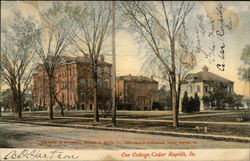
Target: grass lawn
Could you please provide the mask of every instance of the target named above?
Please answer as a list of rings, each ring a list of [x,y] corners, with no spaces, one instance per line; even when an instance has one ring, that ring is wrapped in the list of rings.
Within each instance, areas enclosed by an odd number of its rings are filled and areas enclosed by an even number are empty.
[[[143,129],[147,130],[168,131],[184,132],[197,133],[203,133],[194,128],[197,126],[206,126],[208,129],[207,133],[210,134],[226,135],[230,135],[250,137],[250,125],[240,125],[226,124],[228,125],[198,123],[192,124],[186,123],[184,124],[180,123],[180,126],[176,128],[172,127],[172,123],[158,122],[150,122],[130,121],[118,120],[116,125],[120,128]],[[56,118],[50,121],[47,116],[47,112],[37,112],[35,117],[31,117],[32,113],[25,111],[23,121],[41,122],[47,122],[67,124],[73,124],[88,125],[110,127],[112,122],[109,120],[101,120],[101,122],[95,123],[93,121],[93,113],[90,111],[66,111],[66,116],[77,117],[73,119],[67,118]],[[237,122],[236,119],[240,117],[247,112],[241,111],[212,111],[210,112],[204,112],[193,114],[180,114],[180,120],[205,121],[224,121],[222,122],[232,121]],[[171,119],[171,112],[167,111],[117,111],[118,115],[117,118],[126,118],[149,119],[157,119],[164,120]],[[1,119],[12,120],[17,120],[16,116],[2,116]],[[55,116],[60,116],[59,112],[55,112]],[[80,117],[85,117],[86,119],[78,118]]]
[[[179,116],[179,120],[188,121],[199,121],[226,122],[239,122],[239,118],[245,115],[249,115],[247,116],[250,117],[250,111],[236,110],[222,110],[218,111],[206,111],[197,113],[185,114],[180,113]],[[164,120],[172,120],[172,111],[117,111],[117,118],[123,118],[121,119],[129,118],[133,119]],[[65,111],[65,116],[72,117],[93,118],[93,112],[91,111],[85,111],[82,110],[78,111]],[[38,116],[48,116],[48,112],[46,111],[37,111],[35,115]],[[23,112],[23,116],[33,116],[33,112]],[[55,110],[54,115],[56,117],[61,117],[60,112]],[[8,115],[12,117],[13,113],[7,113],[4,115],[8,116]],[[100,112],[100,118],[102,118],[102,112]]]

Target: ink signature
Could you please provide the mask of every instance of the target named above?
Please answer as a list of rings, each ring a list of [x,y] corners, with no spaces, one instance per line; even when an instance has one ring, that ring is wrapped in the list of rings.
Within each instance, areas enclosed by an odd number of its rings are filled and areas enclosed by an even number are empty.
[[[74,155],[63,154],[65,153],[57,150],[53,150],[48,152],[42,152],[41,150],[35,149],[29,150],[25,149],[21,151],[20,152],[15,150],[12,151],[5,156],[4,155],[4,160],[8,160],[23,159],[56,159],[78,159],[79,157],[80,156]]]

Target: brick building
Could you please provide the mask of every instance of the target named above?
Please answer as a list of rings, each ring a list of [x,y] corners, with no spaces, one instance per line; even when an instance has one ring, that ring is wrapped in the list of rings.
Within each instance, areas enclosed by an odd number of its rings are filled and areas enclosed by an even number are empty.
[[[158,82],[153,79],[153,77],[150,78],[142,76],[135,76],[129,75],[127,76],[123,76],[117,77],[116,86],[116,95],[118,99],[118,104],[121,105],[119,106],[124,105],[132,109],[133,110],[152,110],[152,106],[154,102],[158,102]]]
[[[57,98],[66,108],[70,109],[93,110],[93,76],[92,78],[90,59],[82,56],[78,57],[61,56],[60,61],[60,65],[56,68],[55,73],[55,82],[56,94]],[[110,106],[111,102],[111,64],[105,62],[104,57],[105,56],[101,56],[98,66],[98,102],[103,106]],[[47,76],[46,72],[42,68],[42,64],[39,64],[35,73],[33,76],[33,91],[34,103],[37,108],[43,109],[47,109],[50,100],[49,96]]]

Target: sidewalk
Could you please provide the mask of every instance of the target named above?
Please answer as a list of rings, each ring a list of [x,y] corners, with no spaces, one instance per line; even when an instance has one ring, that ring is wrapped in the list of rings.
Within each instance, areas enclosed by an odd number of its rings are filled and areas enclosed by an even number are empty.
[[[198,124],[213,124],[230,125],[249,125],[250,127],[250,122],[221,122],[199,121],[183,121],[179,120],[179,123],[184,123],[191,124],[189,123],[193,124],[191,123]],[[125,119],[121,118],[117,118],[118,121],[124,121],[141,122],[155,122],[168,123],[172,123],[172,120],[160,120],[144,119],[139,119],[123,118]],[[57,118],[61,118],[78,119],[92,120],[94,119],[90,118],[74,117],[54,117]],[[100,120],[111,120],[111,118],[100,118]]]
[[[3,120],[3,121],[7,122],[16,123],[20,123],[36,125],[45,126],[67,127],[70,128],[85,128],[89,129],[106,130],[117,131],[126,132],[141,133],[146,134],[165,135],[172,136],[185,137],[196,138],[207,139],[218,140],[229,141],[246,142],[250,142],[250,137],[231,136],[221,135],[207,134],[189,133],[183,132],[163,131],[156,131],[146,130],[132,129],[113,127],[105,127],[89,125],[79,125],[61,124],[55,123],[33,122],[27,121]]]

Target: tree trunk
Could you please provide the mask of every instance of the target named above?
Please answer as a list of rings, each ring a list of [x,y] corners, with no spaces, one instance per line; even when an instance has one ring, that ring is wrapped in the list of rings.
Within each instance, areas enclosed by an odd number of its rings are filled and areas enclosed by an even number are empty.
[[[18,107],[18,119],[21,120],[22,118],[22,108],[20,104],[18,103],[20,105],[16,106]]]
[[[178,114],[177,110],[178,110],[177,104],[177,100],[175,99],[177,99],[176,88],[176,79],[175,75],[176,77],[175,66],[175,41],[173,37],[171,38],[170,39],[171,55],[171,62],[172,66],[171,69],[171,73],[169,73],[171,78],[172,99],[173,115],[173,126],[176,127],[178,126]]]
[[[116,61],[115,44],[115,4],[116,6],[115,1],[112,1],[112,126],[116,126],[116,99],[115,101],[116,95]]]
[[[33,112],[33,116],[35,116],[35,108],[33,104],[32,106]]]
[[[56,95],[57,94],[53,94],[55,101],[59,104],[61,115],[62,116],[64,117],[65,116],[64,113],[63,105],[58,99]]]
[[[16,102],[17,99],[16,90],[12,88],[11,87],[12,93],[12,99],[13,97],[12,104],[12,108],[14,113],[17,113],[18,112],[17,107],[17,100]]]
[[[49,119],[53,119],[53,87],[51,79],[49,79],[49,95],[50,99],[49,104]]]
[[[172,101],[173,115],[173,126],[176,127],[178,126],[178,114],[177,110],[178,110],[177,106],[177,102],[176,97],[177,99],[176,90],[176,85],[174,84],[172,84]]]
[[[21,120],[22,118],[22,97],[21,88],[21,84],[19,80],[18,83],[17,96],[17,100],[18,114],[18,119]]]
[[[99,122],[99,118],[98,105],[98,97],[97,99],[98,95],[98,86],[97,82],[98,78],[97,73],[97,62],[95,62],[93,69],[93,76],[94,80],[93,78],[94,90],[94,107],[93,105],[94,113],[94,122]]]
[[[63,116],[64,118],[65,114],[64,116],[64,111],[63,106],[59,104],[61,111],[61,116]]]
[[[17,103],[18,115],[18,119],[21,120],[22,118],[22,101],[21,98],[22,100],[21,96],[22,97],[20,93],[20,90],[18,93]]]
[[[180,75],[178,75],[178,83],[177,96],[176,101],[177,99],[177,105],[176,103],[177,109],[177,114],[178,116],[179,112],[180,98],[181,86],[181,81],[180,83],[181,79],[180,81]]]

